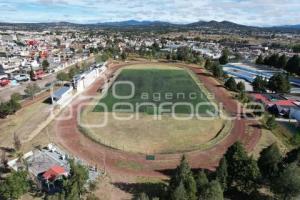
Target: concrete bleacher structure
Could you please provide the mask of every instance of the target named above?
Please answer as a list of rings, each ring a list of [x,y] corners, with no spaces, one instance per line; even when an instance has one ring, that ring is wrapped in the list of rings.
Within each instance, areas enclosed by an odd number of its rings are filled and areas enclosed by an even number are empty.
[[[52,103],[61,107],[64,107],[71,102],[74,97],[80,94],[87,88],[93,84],[95,80],[102,76],[105,72],[107,68],[105,63],[104,63],[100,65],[91,65],[88,70],[74,76],[72,82],[72,84],[66,86],[66,85],[60,88],[56,91],[51,94]]]

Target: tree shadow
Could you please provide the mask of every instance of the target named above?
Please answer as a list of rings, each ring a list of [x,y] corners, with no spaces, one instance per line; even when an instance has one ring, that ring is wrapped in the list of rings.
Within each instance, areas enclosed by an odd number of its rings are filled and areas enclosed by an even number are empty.
[[[264,125],[258,124],[250,124],[249,126],[254,128],[261,129],[266,128]]]
[[[166,169],[162,170],[155,170],[155,171],[160,173],[164,175],[169,177],[174,174],[176,169]]]
[[[265,194],[263,194],[259,192],[254,192],[251,194],[247,194],[240,192],[239,192],[235,190],[231,190],[231,191],[226,192],[225,191],[224,196],[230,199],[231,200],[242,200],[240,199],[247,200],[251,200],[255,199],[264,200],[273,200],[273,198],[272,197]]]
[[[51,105],[52,104],[52,100],[51,97],[46,98],[43,102],[44,104],[48,104]]]
[[[208,77],[215,77],[210,73],[204,72],[200,72],[196,74],[198,75],[202,75]]]
[[[220,84],[215,84],[215,87],[221,88],[225,88],[226,89],[224,85]]]
[[[113,185],[126,192],[133,194],[134,199],[136,199],[137,198],[139,194],[143,193],[147,194],[150,198],[159,197],[161,198],[162,197],[166,196],[167,192],[167,185],[161,182],[154,183],[150,182],[146,183],[131,183],[115,182],[117,183],[113,183]]]
[[[5,147],[1,146],[0,149],[0,150],[5,152],[8,153],[14,153],[15,151],[15,149],[10,147]]]

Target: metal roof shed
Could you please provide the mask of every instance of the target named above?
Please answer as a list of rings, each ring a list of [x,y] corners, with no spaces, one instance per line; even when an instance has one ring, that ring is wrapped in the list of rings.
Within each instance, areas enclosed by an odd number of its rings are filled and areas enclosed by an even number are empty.
[[[53,100],[57,101],[62,98],[63,95],[68,92],[71,88],[72,87],[63,86],[65,87],[62,87],[56,91],[54,92],[52,96]]]

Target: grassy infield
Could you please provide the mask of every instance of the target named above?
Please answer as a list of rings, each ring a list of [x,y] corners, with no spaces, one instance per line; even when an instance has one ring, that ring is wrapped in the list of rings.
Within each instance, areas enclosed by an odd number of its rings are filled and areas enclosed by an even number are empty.
[[[123,100],[115,98],[112,93],[112,89],[108,90],[108,95],[99,102],[106,104],[110,113],[113,109],[112,108],[116,103],[125,102],[134,105],[145,103],[154,103],[158,108],[162,103],[169,102],[173,105],[175,103],[191,103],[196,111],[197,102],[209,102],[206,96],[199,88],[199,87],[186,70],[162,69],[124,69],[118,77],[116,81],[129,81],[133,83],[135,87],[135,93],[133,97],[129,99],[123,99]],[[131,86],[123,84],[116,86],[116,92],[118,95],[127,96],[131,94]],[[151,105],[139,106],[141,107],[134,106],[134,112],[141,112],[149,114],[154,114],[154,107]],[[191,109],[185,105],[175,107],[175,113],[187,114],[191,113]],[[204,105],[198,108],[198,113],[202,114],[206,112],[206,110],[213,111],[215,110],[213,106]],[[103,112],[103,107],[99,106],[96,106],[94,111]],[[171,109],[171,104],[163,107],[165,109]],[[118,106],[118,109],[127,108],[129,106]]]

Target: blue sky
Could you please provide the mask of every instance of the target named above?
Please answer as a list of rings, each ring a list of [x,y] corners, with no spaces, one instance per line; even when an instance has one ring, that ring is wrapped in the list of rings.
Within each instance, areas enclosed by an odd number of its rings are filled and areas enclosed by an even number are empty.
[[[187,23],[202,20],[215,20],[220,21],[227,20],[242,24],[249,25],[267,26],[289,24],[300,24],[300,0],[5,0],[7,1],[0,0],[0,21],[5,22],[51,22],[66,21],[78,23],[88,23],[129,20],[133,19],[138,20],[155,20],[166,21],[176,23]]]

